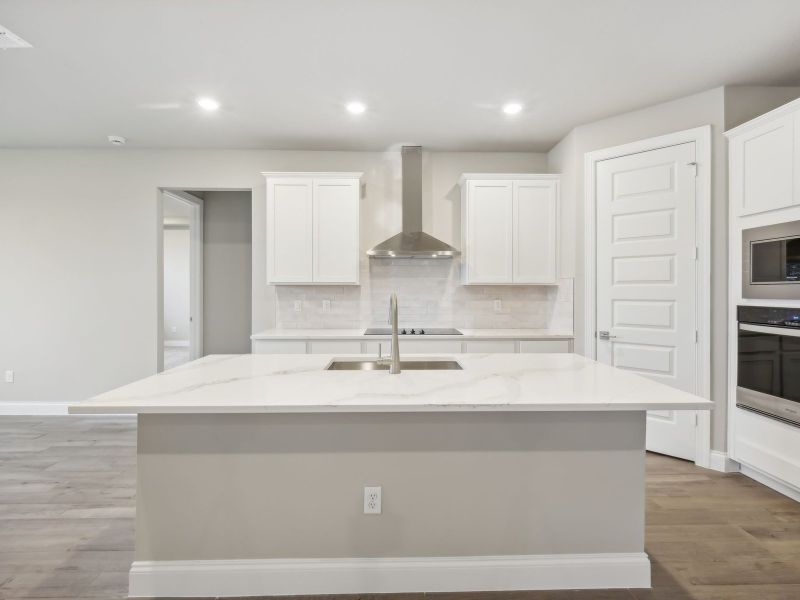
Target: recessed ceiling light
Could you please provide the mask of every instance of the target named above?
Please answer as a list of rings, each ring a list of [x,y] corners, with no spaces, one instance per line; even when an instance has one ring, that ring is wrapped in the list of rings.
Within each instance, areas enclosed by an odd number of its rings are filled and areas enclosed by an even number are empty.
[[[522,104],[515,102],[511,102],[505,104],[502,108],[503,112],[508,115],[513,115],[517,114],[521,112],[523,108]]]
[[[197,99],[197,104],[203,109],[207,111],[215,111],[220,108],[220,103],[214,99],[209,97],[202,97]]]
[[[346,104],[346,110],[352,114],[361,114],[365,112],[367,107],[363,102],[357,101],[352,101]]]

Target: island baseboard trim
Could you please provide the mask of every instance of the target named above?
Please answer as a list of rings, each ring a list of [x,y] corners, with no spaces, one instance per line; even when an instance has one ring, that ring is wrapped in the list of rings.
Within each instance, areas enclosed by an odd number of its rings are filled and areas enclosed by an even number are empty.
[[[650,562],[646,553],[600,553],[596,554],[381,558],[224,560],[170,561],[135,561],[131,567],[129,581],[129,597],[215,597],[425,592],[629,588],[650,588]]]

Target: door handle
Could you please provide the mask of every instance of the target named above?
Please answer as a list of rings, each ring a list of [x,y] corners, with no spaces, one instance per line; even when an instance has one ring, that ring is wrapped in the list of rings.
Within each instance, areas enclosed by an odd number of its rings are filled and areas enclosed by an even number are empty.
[[[602,340],[608,340],[613,339],[617,337],[616,335],[610,335],[609,331],[598,331],[597,334],[598,338]]]

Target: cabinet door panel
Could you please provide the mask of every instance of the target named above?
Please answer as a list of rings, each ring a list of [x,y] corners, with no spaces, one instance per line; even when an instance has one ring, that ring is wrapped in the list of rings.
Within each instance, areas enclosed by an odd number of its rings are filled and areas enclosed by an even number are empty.
[[[740,215],[753,214],[790,206],[794,203],[793,192],[794,166],[794,115],[789,115],[743,133],[731,140],[731,157],[732,179],[731,200]]]
[[[480,181],[470,181],[466,203],[467,233],[466,264],[467,274],[465,283],[483,284],[513,283],[513,235],[512,231],[513,195],[512,181],[503,180],[492,180]]]
[[[359,277],[359,184],[357,180],[338,179],[314,180],[313,208],[314,219],[313,280],[318,283],[358,283]]]
[[[268,237],[267,254],[268,274],[267,278],[269,283],[306,283],[312,281],[312,185],[309,179],[268,179],[267,192],[267,225]]]
[[[570,353],[570,340],[528,340],[526,341],[520,341],[520,353]]]
[[[513,227],[514,250],[513,265],[513,279],[515,283],[554,283],[556,279],[556,266],[558,193],[557,182],[550,180],[522,180],[514,182]]]

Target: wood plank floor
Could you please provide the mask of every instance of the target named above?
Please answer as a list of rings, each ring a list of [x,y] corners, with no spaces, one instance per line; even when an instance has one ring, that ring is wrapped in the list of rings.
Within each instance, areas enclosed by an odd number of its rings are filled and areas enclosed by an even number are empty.
[[[135,420],[127,418],[84,417],[0,417],[0,600],[30,598],[69,599],[126,598],[127,571],[132,560],[135,477]],[[389,596],[389,600],[420,600],[426,596],[453,600],[800,600],[800,505],[743,476],[702,470],[687,462],[650,454],[647,460],[647,549],[653,564],[653,589],[631,590],[449,594]]]

